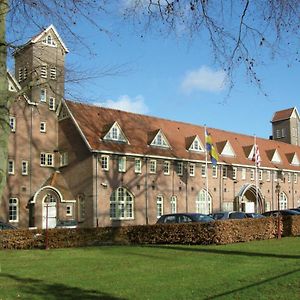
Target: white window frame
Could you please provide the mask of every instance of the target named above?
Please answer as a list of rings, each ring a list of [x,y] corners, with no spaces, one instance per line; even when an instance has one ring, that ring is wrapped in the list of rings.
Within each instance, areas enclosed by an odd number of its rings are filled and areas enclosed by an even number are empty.
[[[40,102],[47,102],[47,89],[45,88],[41,88],[40,91]]]
[[[55,80],[57,75],[57,71],[55,66],[51,67],[50,68],[50,79]]]
[[[297,183],[298,181],[298,174],[296,173],[294,173],[294,183]]]
[[[259,170],[259,181],[262,181],[263,179],[263,170]]]
[[[9,199],[9,211],[8,216],[10,224],[11,223],[15,222],[19,222],[19,199],[13,197]]]
[[[170,175],[170,161],[164,161],[163,166],[163,171],[164,175]]]
[[[250,169],[250,179],[252,182],[255,178],[255,170],[254,169]]]
[[[291,182],[291,173],[289,171],[287,174],[287,178],[288,182]]]
[[[246,176],[247,170],[246,168],[242,168],[242,175],[241,176],[242,180],[246,180]]]
[[[50,97],[49,100],[49,110],[55,111],[56,106],[55,102],[55,98],[54,97]]]
[[[21,171],[22,175],[28,175],[28,161],[23,160],[22,163],[21,167]]]
[[[110,219],[117,220],[130,219],[134,219],[134,201],[135,201],[134,197],[131,193],[130,191],[123,187],[118,188],[112,192],[110,199]]]
[[[228,170],[227,166],[222,166],[222,178],[227,178],[228,176]]]
[[[271,181],[271,172],[272,171],[268,170],[266,172],[267,177],[266,175],[266,181],[269,181],[267,182]]]
[[[121,156],[119,157],[118,158],[118,171],[121,172],[126,172],[126,158],[125,156]]]
[[[101,169],[104,171],[108,171],[109,169],[109,155],[101,155]]]
[[[40,77],[43,78],[47,79],[47,65],[42,65],[40,68]]]
[[[140,158],[135,158],[135,164],[134,168],[135,172],[136,173],[140,174],[142,170],[142,162]]]
[[[156,164],[157,166],[156,160],[151,159],[149,162],[149,173],[154,174],[156,173]]]
[[[53,167],[54,165],[54,154],[52,153],[41,152],[40,155],[40,166],[43,167]]]
[[[13,116],[9,116],[9,125],[11,129],[11,132],[15,132],[16,130],[16,118]]]
[[[233,167],[232,172],[232,177],[235,181],[237,178],[237,167]]]
[[[183,162],[177,162],[177,174],[180,176],[184,175],[183,174]]]
[[[192,177],[196,176],[195,175],[195,166],[196,168],[195,163],[190,163],[189,166],[189,175]]]
[[[66,216],[73,216],[73,205],[69,204],[71,205],[67,205],[66,208]]]
[[[9,159],[8,162],[8,170],[7,170],[9,175],[14,175],[15,173],[15,166],[14,161],[13,159]]]
[[[277,171],[273,171],[273,181],[276,181],[274,182],[278,181],[278,176]]]
[[[201,166],[201,175],[202,177],[206,177],[207,175],[207,171],[206,166],[207,165],[203,164]]]
[[[162,195],[158,195],[156,199],[156,214],[157,218],[158,218],[163,215],[164,210],[163,207],[163,197]]]
[[[213,165],[212,168],[212,176],[213,178],[217,178],[218,176],[218,166],[217,165]]]
[[[46,122],[40,122],[40,132],[42,133],[46,133]]]
[[[177,197],[175,196],[171,196],[170,203],[170,212],[173,213],[177,213]]]
[[[69,161],[69,159],[68,152],[62,152],[60,155],[60,165],[61,167],[66,166],[68,165]]]

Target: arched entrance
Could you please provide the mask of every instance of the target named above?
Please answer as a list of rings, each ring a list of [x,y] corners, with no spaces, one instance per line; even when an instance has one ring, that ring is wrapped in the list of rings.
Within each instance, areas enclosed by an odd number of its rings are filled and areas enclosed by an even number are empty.
[[[236,198],[236,202],[237,210],[249,213],[255,212],[258,213],[262,213],[264,207],[263,203],[264,203],[262,194],[259,188],[252,184],[245,184],[241,189],[238,194]]]

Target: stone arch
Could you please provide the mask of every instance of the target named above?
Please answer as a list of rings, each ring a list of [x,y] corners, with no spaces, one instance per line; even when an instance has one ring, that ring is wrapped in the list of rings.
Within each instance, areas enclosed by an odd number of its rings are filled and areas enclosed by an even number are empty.
[[[240,190],[236,197],[236,208],[238,211],[262,213],[264,210],[264,198],[261,192],[261,191],[256,185],[252,184],[245,184]]]

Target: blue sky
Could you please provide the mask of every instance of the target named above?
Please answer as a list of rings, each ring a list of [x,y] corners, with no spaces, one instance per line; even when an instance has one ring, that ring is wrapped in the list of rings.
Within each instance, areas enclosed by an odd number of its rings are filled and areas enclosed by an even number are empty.
[[[104,66],[120,65],[121,72],[111,76],[101,77],[85,83],[73,94],[85,101],[116,108],[169,119],[217,128],[249,135],[255,134],[259,137],[268,138],[271,133],[271,126],[270,121],[274,112],[282,109],[299,106],[300,87],[298,83],[300,78],[299,63],[295,62],[289,69],[286,62],[279,59],[273,61],[265,56],[265,65],[258,68],[259,73],[268,96],[264,96],[249,80],[242,70],[238,70],[234,80],[235,85],[228,97],[228,87],[224,82],[224,73],[214,64],[211,53],[204,40],[195,38],[191,41],[182,37],[166,37],[151,33],[142,34],[130,27],[124,27],[113,28],[114,35],[99,34],[95,28],[89,24],[82,22],[72,29],[81,34],[89,43],[94,55],[88,55],[85,48],[81,54],[79,49],[71,45],[67,58],[67,65],[80,65],[92,72],[100,69]],[[28,38],[37,32],[28,30]]]

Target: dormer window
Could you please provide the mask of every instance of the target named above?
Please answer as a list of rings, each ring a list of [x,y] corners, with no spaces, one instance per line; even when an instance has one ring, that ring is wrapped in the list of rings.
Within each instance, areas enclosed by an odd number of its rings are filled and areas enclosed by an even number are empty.
[[[198,136],[196,136],[193,141],[189,148],[190,151],[203,152],[204,150],[204,149],[200,141]]]
[[[108,132],[104,137],[103,139],[106,140],[115,141],[117,142],[128,143],[128,141],[125,135],[121,129],[118,123],[116,122],[115,122]]]
[[[170,148],[170,146],[166,138],[160,129],[159,131],[156,135],[152,141],[150,145],[153,146],[161,147],[166,148]]]

